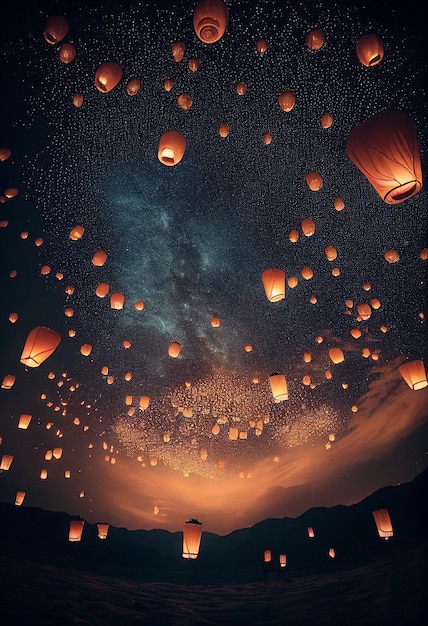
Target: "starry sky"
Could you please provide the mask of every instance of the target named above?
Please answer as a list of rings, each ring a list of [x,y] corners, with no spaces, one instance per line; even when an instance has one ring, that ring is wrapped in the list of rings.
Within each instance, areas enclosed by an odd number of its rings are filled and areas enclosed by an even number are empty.
[[[12,153],[0,166],[0,191],[18,189],[17,195],[0,203],[1,312],[0,378],[16,376],[11,389],[0,389],[0,456],[13,455],[11,468],[0,472],[0,500],[14,503],[16,491],[25,491],[24,505],[76,514],[93,523],[104,521],[127,528],[181,530],[186,519],[197,517],[208,531],[224,534],[269,517],[295,517],[312,507],[355,503],[382,486],[410,481],[427,467],[428,389],[410,390],[397,369],[407,360],[427,360],[426,293],[427,202],[425,189],[397,205],[386,204],[348,156],[344,146],[352,129],[379,112],[393,108],[407,113],[415,123],[424,174],[427,150],[426,63],[421,10],[399,0],[364,5],[348,0],[321,0],[317,2],[228,0],[229,20],[224,37],[211,45],[198,40],[191,19],[196,2],[185,0],[157,2],[36,2],[5,2],[0,27],[1,112],[0,145]],[[26,367],[19,361],[29,331],[43,325],[60,334],[60,346],[37,368]],[[157,157],[160,136],[173,129],[186,137],[186,151],[178,165],[167,167]],[[380,36],[386,53],[378,65],[366,68],[356,57],[355,42],[367,33]],[[286,274],[286,297],[278,302],[268,301],[260,275],[268,268],[281,268]],[[114,90],[102,94],[94,85],[95,71],[105,61],[115,61],[124,72]],[[42,35],[51,15],[66,15],[70,28],[61,43],[50,45]],[[286,375],[289,399],[275,403],[268,379],[275,372]],[[318,50],[309,50],[304,37],[315,28],[322,29],[326,43]],[[277,96],[290,89],[297,99],[292,111],[282,111]],[[65,64],[58,55],[64,42],[76,46],[76,59]],[[322,174],[322,188],[312,192],[304,179],[311,170]],[[170,48],[175,41],[185,43],[184,58],[175,62]],[[110,296],[118,291],[126,297],[122,310],[111,309]],[[341,348],[346,359],[336,365],[329,358],[330,348]],[[359,321],[357,305],[370,303],[371,317]],[[95,267],[91,258],[100,249],[108,254],[104,265]],[[192,107],[183,110],[176,100],[182,92],[191,97]],[[138,93],[129,96],[126,87],[131,78],[142,82]],[[73,241],[69,234],[78,224],[84,227],[83,237]],[[390,264],[383,255],[390,249],[398,251],[398,261]],[[167,351],[173,341],[181,345],[179,356],[171,357]],[[17,427],[22,414],[33,416],[27,429]],[[110,286],[106,298],[95,295],[102,281]],[[314,234],[304,234],[302,221],[313,220]],[[266,39],[268,51],[259,54],[255,42]],[[329,262],[325,247],[334,246],[338,257]],[[333,125],[323,129],[321,116],[330,113]],[[84,95],[82,107],[72,104],[76,92]],[[188,68],[191,58],[200,62],[196,72]],[[310,280],[301,276],[304,267],[313,269]],[[220,125],[228,124],[228,136],[219,136]],[[80,352],[85,343],[93,347],[87,357]],[[242,81],[248,86],[243,96],[236,91]],[[170,92],[163,87],[167,78],[174,80]],[[336,210],[335,199],[342,198],[344,208]]]

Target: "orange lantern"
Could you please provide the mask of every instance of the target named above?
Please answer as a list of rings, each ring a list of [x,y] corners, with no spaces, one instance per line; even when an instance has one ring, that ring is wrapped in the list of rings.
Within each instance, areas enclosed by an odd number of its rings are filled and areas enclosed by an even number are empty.
[[[263,143],[266,145],[270,145],[270,144],[272,141],[272,137],[271,133],[267,132],[263,134]]]
[[[256,49],[259,54],[263,54],[267,52],[268,47],[267,42],[263,39],[259,39],[256,43]]]
[[[92,260],[92,264],[97,267],[102,267],[105,263],[108,257],[108,256],[106,252],[102,250],[98,250],[93,256]]]
[[[308,527],[308,537],[310,538],[314,538],[314,531],[312,527]]]
[[[115,88],[121,80],[123,72],[121,67],[117,63],[110,61],[101,64],[96,71],[94,79],[95,86],[97,90],[103,93],[109,92]]]
[[[82,225],[76,225],[71,231],[69,235],[70,239],[74,241],[78,240],[83,236],[85,229]]]
[[[360,316],[363,321],[367,320],[371,317],[372,311],[370,305],[366,303],[362,303],[362,304],[357,305],[357,312],[359,316]]]
[[[386,540],[393,535],[393,529],[391,520],[387,508],[381,508],[372,512],[372,514],[376,524],[379,536]]]
[[[422,389],[428,386],[426,371],[424,364],[422,360],[413,360],[415,361],[410,361],[404,364],[399,367],[399,371],[405,381],[411,389],[416,390]]]
[[[140,396],[139,402],[139,406],[141,410],[145,410],[148,408],[150,401],[150,397],[148,396]]]
[[[15,505],[17,506],[21,506],[24,500],[26,493],[27,492],[21,491],[17,491],[16,494],[15,501]]]
[[[276,302],[285,298],[286,291],[285,282],[285,274],[283,270],[276,268],[267,269],[262,272],[262,281],[265,291],[267,299],[271,302]]]
[[[226,123],[222,123],[220,126],[219,131],[219,135],[223,138],[227,137],[229,133],[229,127]]]
[[[179,163],[183,157],[186,149],[186,140],[183,135],[176,131],[169,131],[161,136],[158,149],[158,158],[161,163],[168,166],[173,166]]]
[[[68,31],[69,26],[67,18],[64,16],[51,16],[48,20],[45,26],[44,33],[44,37],[47,43],[52,44],[56,44],[64,38]]]
[[[298,283],[298,278],[293,276],[289,278],[287,282],[288,286],[292,289],[296,287]]]
[[[369,67],[375,66],[381,62],[384,56],[384,50],[383,43],[380,37],[374,34],[370,34],[362,37],[356,42],[356,53],[359,60],[364,66]]]
[[[84,356],[88,356],[91,354],[92,350],[92,345],[90,344],[83,344],[80,349],[80,353]]]
[[[101,282],[97,287],[95,292],[98,297],[103,298],[108,294],[110,288],[109,283],[105,282]]]
[[[108,537],[107,536],[109,528],[109,524],[107,523],[99,523],[97,524],[98,534],[98,538],[104,540]]]
[[[334,201],[333,205],[336,210],[336,211],[340,211],[344,209],[345,205],[342,199],[343,198],[337,197]]]
[[[60,60],[67,64],[71,62],[75,59],[76,53],[76,49],[74,45],[70,43],[67,43],[62,45],[59,52],[59,56]]]
[[[319,50],[323,46],[325,39],[324,34],[322,30],[317,28],[318,29],[314,29],[308,33],[305,38],[306,44],[310,50]]]
[[[348,137],[346,144],[346,150],[349,158],[365,176],[383,200],[389,204],[397,204],[419,193],[422,187],[422,173],[416,126],[412,119],[404,112],[396,110],[385,110],[373,116],[352,130]]]
[[[322,128],[327,129],[331,127],[333,123],[333,118],[331,114],[327,113],[326,113],[321,116],[321,124]]]
[[[356,339],[360,338],[362,333],[361,332],[358,328],[352,328],[350,332],[351,336]]]
[[[82,534],[84,525],[84,520],[70,520],[69,531],[69,541],[72,542],[79,542],[81,539]]]
[[[172,89],[174,82],[172,79],[168,78],[163,81],[163,83],[164,89],[169,92]]]
[[[195,519],[189,519],[185,524],[183,534],[183,545],[182,554],[183,558],[190,559],[196,559],[198,555],[201,541],[202,533],[202,523]]]
[[[310,352],[304,352],[304,354],[303,359],[305,363],[310,363],[312,360],[312,356]]]
[[[221,324],[221,319],[217,317],[213,317],[211,321],[211,326],[216,328],[220,326]]]
[[[20,360],[21,363],[29,367],[37,367],[47,359],[56,349],[59,346],[61,339],[60,335],[56,332],[47,327],[35,327],[29,334],[23,349]]]
[[[12,313],[10,313],[8,317],[9,321],[13,324],[18,320],[18,313],[14,312]]]
[[[198,70],[199,66],[199,62],[198,59],[194,58],[193,58],[189,60],[188,66],[190,70],[194,72]]]
[[[84,99],[84,95],[81,93],[75,93],[73,97],[73,105],[77,108],[81,107],[83,104]]]
[[[306,280],[310,280],[313,276],[313,271],[309,266],[305,266],[307,267],[302,268],[301,273],[302,277]]]
[[[0,466],[0,471],[5,471],[9,470],[10,467],[13,460],[13,455],[4,455],[1,457]]]
[[[299,233],[297,230],[294,230],[290,231],[288,236],[290,241],[293,243],[295,243],[298,241],[299,237]],[[312,220],[310,220],[313,224]],[[311,234],[313,234],[312,232]],[[305,222],[306,224],[306,221]],[[303,225],[303,222],[302,223]]]
[[[127,83],[126,90],[128,94],[128,95],[133,96],[137,94],[141,87],[141,81],[138,79],[132,79]]]
[[[303,234],[308,237],[313,235],[315,232],[315,227],[316,229],[315,222],[310,218],[306,218],[301,222],[301,226]]]
[[[183,110],[187,110],[190,109],[193,103],[191,98],[188,94],[184,93],[182,93],[178,96],[177,100],[178,104]]]
[[[177,358],[180,353],[181,349],[181,345],[177,342],[172,342],[174,343],[171,343],[168,349],[168,353],[170,357],[175,358]]]
[[[332,261],[336,259],[337,257],[337,253],[336,249],[332,246],[327,246],[324,251],[326,256],[329,261]]]
[[[31,421],[32,417],[32,415],[26,414],[21,414],[19,419],[18,426],[19,429],[27,429]]]
[[[10,157],[11,153],[10,149],[6,148],[0,148],[0,162],[5,161]]]
[[[138,312],[139,311],[143,310],[145,305],[144,302],[145,301],[139,300],[135,302],[135,308]]]
[[[222,38],[227,28],[229,15],[229,10],[226,4],[221,0],[203,0],[195,6],[193,13],[193,22],[194,30],[198,38],[205,44],[211,44],[216,42]]]
[[[264,553],[264,557],[263,559],[265,563],[269,563],[271,560],[272,556],[271,554],[271,550],[265,550]]]
[[[331,348],[329,351],[329,356],[331,360],[334,364],[338,364],[344,361],[344,355],[341,349],[339,348]]]
[[[290,112],[294,107],[296,102],[296,98],[294,92],[288,90],[281,93],[278,98],[279,105],[284,112]]]
[[[110,306],[112,309],[119,310],[123,309],[124,304],[125,300],[125,295],[124,297],[123,293],[117,292],[113,292],[110,298]]]
[[[328,553],[329,557],[333,559],[336,556],[334,548],[330,548]]]
[[[236,90],[239,96],[240,95],[245,95],[245,94],[247,90],[247,85],[245,82],[241,82],[237,85]]]
[[[312,191],[317,191],[322,188],[323,181],[321,176],[318,172],[314,171],[309,171],[306,175],[305,179],[308,186]]]
[[[285,375],[277,373],[273,373],[275,374],[270,375],[269,380],[271,390],[273,397],[276,402],[280,402],[288,399],[288,392],[287,383]]]
[[[286,566],[286,556],[285,554],[281,554],[280,557],[280,567],[283,568]]]
[[[171,44],[171,51],[175,62],[181,62],[184,56],[185,50],[185,46],[183,43],[179,42],[175,42]]]
[[[399,254],[396,250],[392,249],[391,249],[384,253],[384,257],[387,262],[391,264],[395,263],[400,259]]]

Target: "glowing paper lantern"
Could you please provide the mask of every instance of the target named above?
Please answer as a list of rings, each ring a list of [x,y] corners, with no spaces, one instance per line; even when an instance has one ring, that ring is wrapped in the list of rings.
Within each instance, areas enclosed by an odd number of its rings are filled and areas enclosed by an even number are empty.
[[[59,57],[61,61],[67,64],[71,62],[75,59],[76,53],[76,49],[74,45],[70,43],[66,43],[61,46],[59,53]]]
[[[68,537],[70,542],[79,542],[81,539],[82,534],[84,525],[84,520],[70,520],[69,531],[69,537]]]
[[[256,49],[259,54],[263,54],[267,52],[268,47],[267,42],[263,39],[259,39],[256,43]]]
[[[84,99],[84,95],[81,93],[75,93],[73,97],[73,104],[76,108],[80,108],[83,104]]]
[[[69,26],[67,18],[64,16],[51,16],[46,23],[43,35],[47,43],[52,44],[56,44],[64,38],[68,31]]]
[[[183,43],[179,42],[173,42],[171,45],[171,51],[175,62],[181,62],[184,56],[185,50],[185,46]]]
[[[171,343],[168,349],[168,353],[170,357],[177,358],[180,353],[181,349],[181,345],[177,342],[172,342],[174,343]]]
[[[262,281],[265,291],[267,299],[271,302],[276,302],[285,298],[286,291],[285,282],[285,273],[283,270],[276,268],[270,268],[272,269],[267,269],[262,272]]]
[[[364,66],[369,67],[375,66],[381,62],[384,56],[384,50],[383,43],[380,37],[374,34],[370,34],[362,37],[356,42],[356,53],[359,60]]]
[[[80,225],[76,225],[71,231],[69,235],[70,239],[74,241],[79,240],[83,235],[85,230],[84,226]]]
[[[330,548],[329,551],[329,557],[333,559],[336,556],[334,548]]]
[[[144,410],[148,408],[150,401],[150,397],[148,396],[140,396],[139,402],[139,406],[141,410]]]
[[[213,317],[211,320],[211,326],[215,328],[219,327],[221,324],[221,319],[218,317]]]
[[[1,457],[0,466],[0,471],[5,471],[9,470],[10,467],[13,460],[13,455],[4,455]]]
[[[332,246],[327,246],[324,251],[326,256],[329,261],[332,261],[336,259],[337,257],[337,250]]]
[[[334,201],[333,205],[336,210],[337,211],[341,211],[344,209],[345,205],[342,198],[341,197],[337,197]]]
[[[107,523],[99,523],[97,524],[98,534],[98,538],[104,540],[108,537],[107,536],[109,528],[109,524]]]
[[[220,126],[219,131],[219,135],[223,138],[227,137],[229,133],[229,128],[228,124],[224,123],[223,122]]]
[[[267,132],[263,134],[263,142],[265,145],[269,145],[272,141],[272,134],[268,132]]]
[[[183,135],[176,131],[169,131],[160,137],[158,149],[158,158],[161,163],[168,166],[173,166],[179,163],[183,158],[186,148],[186,140]]]
[[[193,103],[191,98],[188,94],[184,93],[182,93],[178,96],[177,101],[178,105],[184,110],[186,110],[190,109]]]
[[[271,550],[265,550],[264,553],[264,561],[265,563],[269,563],[270,562],[272,557],[271,554]]]
[[[269,380],[271,391],[274,399],[277,402],[288,400],[288,389],[285,375],[279,373],[275,373],[269,376]]]
[[[205,44],[211,44],[220,40],[223,36],[227,28],[229,15],[229,10],[226,4],[221,0],[203,0],[195,6],[193,13],[193,24],[194,30],[198,38]]]
[[[18,491],[16,492],[15,501],[15,505],[17,506],[21,506],[24,500],[26,493],[27,492],[22,491]]]
[[[322,188],[323,181],[321,176],[319,172],[315,171],[311,171],[306,174],[306,175],[305,179],[308,186],[312,191],[317,191]]]
[[[18,313],[14,312],[12,313],[10,313],[8,317],[9,321],[13,324],[18,320]]]
[[[392,249],[390,249],[384,253],[384,257],[387,262],[391,264],[395,263],[400,259],[399,254],[396,250]]]
[[[321,124],[322,128],[327,129],[331,127],[333,123],[333,118],[331,114],[327,113],[326,113],[321,116]]]
[[[198,555],[201,541],[202,533],[202,523],[195,519],[189,519],[185,524],[183,534],[183,547],[182,554],[183,558],[190,559],[196,559]]]
[[[344,355],[341,349],[339,348],[331,348],[329,351],[329,356],[332,362],[336,364],[338,364],[344,361]]]
[[[32,415],[26,414],[21,414],[19,419],[18,426],[19,429],[27,429],[29,425],[32,418]]]
[[[386,540],[393,535],[393,529],[391,520],[389,514],[388,510],[385,508],[381,508],[372,512],[372,514],[376,524],[379,536]]]
[[[108,257],[108,256],[106,252],[102,250],[98,250],[93,256],[92,260],[92,264],[97,267],[102,267],[105,263]]]
[[[284,112],[290,112],[294,108],[296,101],[296,97],[293,91],[288,90],[281,93],[278,98],[279,105]]]
[[[37,367],[53,354],[53,353],[60,344],[61,338],[59,334],[47,327],[36,327],[29,333],[21,355],[20,362],[29,367]]]
[[[11,151],[7,148],[0,148],[0,162],[5,161],[10,157],[11,153]]]
[[[132,79],[127,83],[126,90],[128,94],[129,95],[133,96],[137,94],[141,87],[141,81],[138,79]]]
[[[95,292],[98,297],[103,298],[108,294],[110,288],[109,283],[105,282],[101,282],[97,287]]]
[[[115,88],[121,80],[123,72],[121,67],[117,63],[109,61],[101,64],[96,71],[94,79],[95,86],[100,93],[105,93],[109,92]]]
[[[280,567],[283,568],[286,566],[286,556],[285,554],[281,554],[279,559],[280,563]]]
[[[302,268],[301,273],[302,277],[306,280],[310,280],[313,276],[313,271],[310,267],[306,266],[307,267]]]
[[[125,300],[125,296],[121,293],[119,292],[115,292],[111,294],[110,301],[110,306],[112,309],[119,310],[123,309],[124,304]]]
[[[83,344],[80,349],[80,353],[84,356],[88,356],[91,354],[92,350],[92,345],[90,344]]]
[[[188,66],[190,70],[194,72],[198,70],[199,68],[199,63],[198,59],[194,58],[193,58],[189,60]]]
[[[241,82],[237,85],[236,90],[239,96],[240,95],[245,95],[245,94],[247,90],[247,85],[245,82]]]
[[[311,50],[319,50],[323,46],[325,39],[324,34],[322,30],[317,28],[312,30],[306,35],[305,40],[307,47]]]
[[[373,116],[352,130],[348,137],[346,144],[346,150],[349,158],[365,176],[383,200],[389,204],[397,204],[419,193],[422,187],[422,173],[416,126],[412,119],[404,112],[396,110],[385,110]]]
[[[410,361],[404,364],[399,367],[399,371],[405,381],[411,389],[416,390],[422,389],[428,386],[426,371],[424,364],[422,360],[413,360],[415,361]]]
[[[366,320],[370,318],[372,313],[372,309],[368,303],[362,303],[358,305],[357,306],[357,312],[359,316],[360,316],[362,320]]]
[[[139,311],[143,310],[145,305],[144,302],[145,301],[139,300],[135,302],[135,308],[138,312]]]
[[[314,538],[314,531],[312,527],[308,527],[308,537],[310,538]]]
[[[315,227],[316,229],[315,222],[310,218],[306,218],[302,220],[301,225],[302,231],[304,235],[308,237],[313,235],[315,232]]]

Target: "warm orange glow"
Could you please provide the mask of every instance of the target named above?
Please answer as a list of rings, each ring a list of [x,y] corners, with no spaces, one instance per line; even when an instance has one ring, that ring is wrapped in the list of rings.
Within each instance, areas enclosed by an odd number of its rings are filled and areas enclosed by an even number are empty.
[[[103,93],[109,92],[115,88],[121,80],[123,72],[121,67],[117,63],[109,61],[101,64],[96,71],[94,81],[97,90]]]
[[[127,90],[128,95],[133,96],[137,94],[141,87],[141,81],[138,79],[131,79],[127,84],[126,90]]]
[[[76,55],[76,49],[74,45],[70,43],[66,43],[61,46],[59,53],[59,57],[61,61],[67,64],[71,62],[75,59]]]
[[[322,178],[319,172],[315,171],[311,171],[306,174],[306,175],[305,179],[308,186],[312,191],[317,191],[322,188],[323,182]]]
[[[27,429],[31,421],[32,417],[32,415],[26,414],[21,414],[19,419],[18,426],[19,429]]]
[[[193,24],[194,30],[198,38],[205,44],[212,44],[220,40],[223,36],[227,28],[229,15],[229,10],[226,4],[221,0],[203,0],[195,6],[193,13]]]
[[[107,523],[99,523],[97,524],[98,534],[98,538],[105,540],[107,537],[110,525]]]
[[[71,231],[69,235],[70,239],[74,241],[79,240],[83,235],[85,230],[84,226],[80,225],[76,225]]]
[[[285,281],[285,274],[283,270],[276,268],[267,269],[262,272],[262,281],[265,291],[267,299],[271,302],[276,302],[284,299],[286,294]]]
[[[384,539],[388,541],[388,538],[393,536],[393,529],[392,524],[388,510],[385,508],[381,508],[372,512],[372,514],[376,524],[379,536]]]
[[[281,93],[278,98],[279,105],[284,112],[290,112],[294,108],[296,101],[296,97],[293,91],[288,90]]]
[[[176,131],[169,131],[160,137],[158,149],[158,158],[161,163],[168,166],[173,166],[179,163],[183,157],[186,149],[186,140],[183,135]]]
[[[415,390],[419,390],[424,388],[428,385],[426,372],[424,364],[422,360],[413,360],[415,361],[410,361],[404,364],[399,367],[399,371],[405,381],[411,389]]]
[[[202,534],[202,523],[195,519],[191,519],[186,522],[184,527],[183,536],[183,545],[182,554],[183,558],[190,559],[195,559],[198,557],[200,546]]]
[[[314,29],[308,33],[305,38],[306,44],[310,50],[319,50],[323,46],[325,39],[323,31],[318,28]]]
[[[178,342],[175,342],[171,343],[168,349],[168,353],[170,357],[175,358],[179,356],[181,350],[181,346]]]
[[[64,16],[51,16],[48,20],[45,26],[44,32],[43,34],[46,42],[50,44],[56,44],[64,38],[68,31],[69,26],[67,18]]]
[[[53,354],[61,342],[61,337],[57,332],[45,327],[36,327],[29,333],[21,355],[20,362],[28,367],[37,367]]]
[[[84,520],[70,520],[69,531],[69,541],[72,542],[79,542],[81,539],[82,534],[84,525]]]
[[[173,42],[171,46],[171,51],[175,62],[181,62],[184,56],[185,50],[185,46],[183,43],[179,42]]]

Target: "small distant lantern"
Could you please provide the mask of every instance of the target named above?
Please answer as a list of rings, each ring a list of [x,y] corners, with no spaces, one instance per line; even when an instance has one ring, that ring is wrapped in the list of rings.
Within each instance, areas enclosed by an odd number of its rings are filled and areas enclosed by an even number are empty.
[[[123,309],[125,298],[123,294],[119,292],[116,292],[111,294],[110,301],[110,306],[112,309],[119,310]]]
[[[84,520],[70,520],[69,533],[69,541],[72,542],[79,542],[81,539],[82,534],[84,525]]]
[[[171,343],[168,349],[168,353],[170,357],[174,358],[178,357],[181,351],[181,346],[178,342],[175,342]]]
[[[185,524],[183,534],[183,547],[182,554],[183,558],[190,559],[195,559],[198,557],[202,534],[202,523],[195,519],[189,519]]]
[[[272,394],[275,401],[278,402],[288,400],[288,392],[287,383],[285,375],[279,373],[275,373],[269,376],[269,381],[270,385]]]
[[[267,42],[263,39],[259,39],[256,44],[256,49],[259,54],[263,54],[267,52],[268,47]]]
[[[280,562],[280,567],[282,568],[286,567],[286,556],[285,554],[281,554],[279,558]]]
[[[319,172],[315,171],[311,171],[306,174],[305,179],[308,186],[312,191],[317,191],[322,188],[323,182],[322,177]]]
[[[324,33],[321,29],[317,28],[312,30],[306,35],[305,40],[307,47],[311,50],[315,51],[320,49],[324,45],[325,39]]]
[[[46,327],[36,327],[28,335],[20,358],[20,362],[27,367],[37,367],[49,357],[56,349],[61,341],[60,335],[56,332]]]
[[[315,232],[316,226],[314,221],[310,218],[306,218],[302,220],[301,225],[302,231],[304,235],[308,237],[312,236]]]
[[[375,521],[379,535],[382,538],[386,540],[393,535],[393,529],[391,520],[387,508],[381,508],[372,512],[373,517]]]
[[[262,281],[265,291],[267,297],[270,302],[276,302],[285,298],[286,291],[285,288],[285,274],[283,270],[276,268],[267,269],[262,272]]]
[[[26,493],[27,492],[22,491],[18,491],[16,492],[15,501],[15,505],[17,506],[21,506],[24,500]]]
[[[279,105],[284,112],[290,112],[294,108],[296,101],[296,97],[293,91],[288,90],[281,93],[278,98]]]
[[[330,113],[326,113],[321,116],[321,124],[322,128],[327,129],[331,127],[333,123],[333,118],[331,114]]]
[[[399,367],[399,371],[405,381],[411,389],[416,390],[422,389],[428,386],[426,371],[424,364],[422,360],[413,360],[415,361],[410,361],[404,364]]]
[[[171,44],[171,51],[175,62],[181,62],[184,56],[185,50],[185,46],[183,43],[179,42],[175,42]]]
[[[98,250],[98,251],[94,253],[92,260],[93,265],[97,267],[102,267],[105,263],[108,257],[108,256],[106,252],[102,250]]]
[[[215,328],[219,327],[221,324],[221,319],[217,317],[213,317],[211,321],[211,326]]]
[[[315,534],[314,536],[314,531],[312,527],[308,527],[308,537],[310,538],[314,538]]]
[[[97,287],[95,292],[96,294],[99,298],[103,298],[108,294],[110,287],[109,283],[105,282],[101,282]]]
[[[109,529],[109,524],[107,523],[99,523],[97,524],[98,534],[98,538],[104,540],[108,537],[107,536]]]
[[[29,425],[32,418],[32,415],[26,414],[21,414],[19,419],[18,426],[19,429],[27,429]]]
[[[330,548],[328,554],[330,558],[334,559],[336,555],[335,552],[334,548]]]
[[[13,460],[13,455],[6,455],[8,454],[1,456],[0,467],[0,471],[5,471],[9,470],[10,467]]]
[[[340,348],[333,348],[329,349],[329,356],[331,360],[334,364],[338,364],[344,361],[345,358],[343,352]]]
[[[109,92],[116,87],[122,78],[123,72],[121,67],[116,62],[105,62],[100,65],[96,71],[94,79],[94,83],[98,91],[105,93]]]
[[[271,562],[272,555],[271,554],[271,550],[268,549],[264,551],[264,562],[267,563]]]
[[[227,123],[222,123],[219,128],[219,133],[220,137],[225,138],[228,136],[229,132],[229,127]]]

